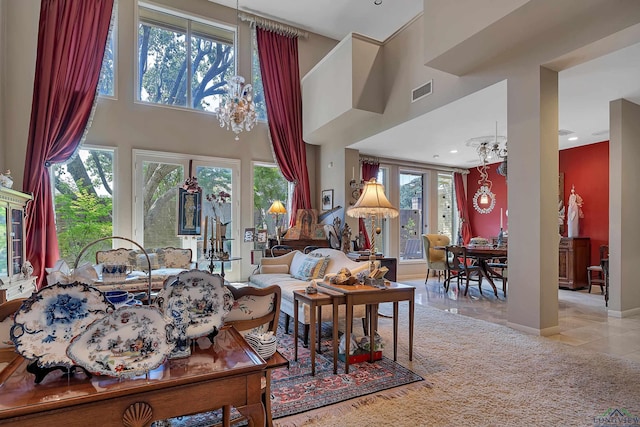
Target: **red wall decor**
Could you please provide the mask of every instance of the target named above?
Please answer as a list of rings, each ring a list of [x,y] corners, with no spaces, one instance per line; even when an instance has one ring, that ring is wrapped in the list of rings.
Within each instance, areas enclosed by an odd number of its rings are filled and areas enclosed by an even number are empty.
[[[582,209],[584,216],[579,223],[579,236],[590,237],[591,247],[591,265],[599,265],[599,246],[608,244],[609,220],[609,141],[601,142],[559,151],[559,172],[564,173],[564,205],[567,205],[572,185],[583,200],[583,205]],[[504,213],[503,222],[505,231],[508,231],[507,202],[507,186],[505,177],[498,175],[496,169],[499,162],[488,166],[489,178],[492,182],[492,190],[496,197],[496,205],[492,212],[487,214],[481,214],[473,208],[472,199],[479,186],[478,182],[480,175],[476,168],[472,168],[467,178],[467,195],[469,202],[469,214],[473,237],[484,237],[490,239],[498,236],[500,220],[500,208]],[[563,234],[566,238],[566,216],[565,219],[565,230]]]
[[[480,186],[478,182],[480,178],[480,174],[477,168],[472,168],[467,178],[467,193],[470,221],[473,237],[483,237],[490,240],[494,237],[498,236],[500,229],[500,213],[502,208],[503,220],[503,229],[508,232],[507,199],[507,189],[506,178],[495,171],[500,163],[495,163],[487,166],[488,179],[493,182],[491,191],[495,194],[496,200],[495,207],[490,213],[482,214],[475,210],[473,206],[473,199],[474,195]]]

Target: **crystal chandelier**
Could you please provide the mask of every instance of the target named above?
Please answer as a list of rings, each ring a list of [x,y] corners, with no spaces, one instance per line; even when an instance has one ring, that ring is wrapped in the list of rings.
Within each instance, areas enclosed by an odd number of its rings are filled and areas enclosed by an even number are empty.
[[[244,78],[240,76],[232,76],[227,83],[227,91],[224,95],[220,106],[215,110],[221,126],[232,130],[235,134],[235,141],[239,140],[239,133],[244,130],[249,131],[253,128],[256,123],[257,118],[253,101],[253,89],[251,84],[245,84]]]
[[[239,140],[239,133],[244,130],[249,131],[256,125],[257,117],[253,100],[253,88],[251,84],[245,84],[245,79],[241,76],[237,75],[230,78],[227,82],[227,89],[219,106],[215,111],[220,123],[220,127],[231,129],[235,134],[235,141]],[[238,23],[239,5],[239,0],[237,0],[236,15],[236,29],[238,36],[238,46],[239,44],[239,27]],[[236,58],[238,49],[236,45]]]
[[[481,163],[477,168],[480,174],[480,178],[478,181],[479,187],[473,198],[473,205],[476,210],[483,214],[491,212],[495,205],[495,194],[491,192],[492,186],[492,181],[488,179],[487,165],[489,160],[493,158],[502,159],[501,163],[497,169],[497,173],[506,177],[507,173],[507,151],[506,138],[503,136],[498,136],[497,129],[497,121],[495,137],[489,136],[485,136],[473,138],[467,141],[467,146],[472,146],[476,147]],[[501,143],[504,143],[504,148],[499,147]]]

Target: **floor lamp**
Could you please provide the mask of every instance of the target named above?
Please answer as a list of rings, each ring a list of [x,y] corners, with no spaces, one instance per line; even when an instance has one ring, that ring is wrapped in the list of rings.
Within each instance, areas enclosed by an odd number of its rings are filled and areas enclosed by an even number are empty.
[[[279,223],[279,216],[287,213],[287,212],[281,201],[277,200],[272,203],[272,204],[268,210],[267,213],[274,215],[275,219],[275,231],[277,243],[279,246],[281,243],[281,239]]]
[[[375,267],[375,218],[396,218],[399,214],[397,209],[391,205],[384,192],[384,186],[376,181],[373,177],[370,181],[366,182],[364,188],[360,197],[354,205],[347,210],[347,215],[356,218],[370,218],[370,239],[371,243],[369,260],[370,262],[370,271],[373,271]]]

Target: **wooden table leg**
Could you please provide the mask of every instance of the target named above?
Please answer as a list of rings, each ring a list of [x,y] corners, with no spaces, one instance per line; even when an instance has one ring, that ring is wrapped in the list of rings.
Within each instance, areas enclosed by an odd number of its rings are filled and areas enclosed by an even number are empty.
[[[321,330],[322,324],[322,306],[317,306],[318,313],[317,320],[318,324],[317,329],[317,342],[318,340],[317,346],[317,350],[318,354],[321,354],[321,340],[322,334]]]
[[[315,376],[315,365],[316,333],[316,306],[312,301],[309,305],[310,311],[310,341],[311,341],[309,346],[311,359],[311,372],[312,376]]]
[[[377,320],[378,304],[368,304],[367,308],[370,312],[369,317],[370,315],[369,335],[370,341],[369,346],[370,344],[370,354],[369,361],[370,363],[374,361],[375,345],[375,335]]]
[[[353,315],[353,306],[351,301],[351,297],[347,294],[346,301],[346,308],[345,343],[345,373],[348,374],[349,372],[349,359],[350,339],[352,327]]]
[[[394,356],[393,360],[397,362],[397,347],[398,325],[398,309],[399,303],[396,301],[397,302],[393,302],[393,346]]]
[[[411,298],[409,301],[409,360],[412,361],[413,351],[413,343],[414,323],[414,305],[415,307],[414,298],[414,294],[413,292]]]
[[[262,403],[254,403],[241,407],[237,407],[238,411],[248,419],[250,427],[265,427],[265,409]]]
[[[297,361],[298,359],[298,298],[297,300],[295,293],[294,295],[294,333],[293,337],[294,343],[294,360]]]
[[[333,326],[333,335],[332,339],[333,351],[333,358],[334,374],[337,374],[338,344],[339,346],[338,331],[338,323],[339,319],[338,310],[339,306],[336,301],[333,301],[333,320],[332,318]]]

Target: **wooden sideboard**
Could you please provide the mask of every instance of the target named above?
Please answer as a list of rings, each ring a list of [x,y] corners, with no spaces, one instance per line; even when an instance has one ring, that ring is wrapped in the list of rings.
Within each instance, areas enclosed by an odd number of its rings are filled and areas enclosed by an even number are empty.
[[[576,237],[572,238],[562,237],[559,246],[559,288],[580,289],[588,286],[587,275],[587,268],[590,264],[590,237]]]

